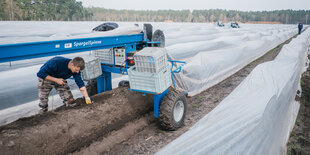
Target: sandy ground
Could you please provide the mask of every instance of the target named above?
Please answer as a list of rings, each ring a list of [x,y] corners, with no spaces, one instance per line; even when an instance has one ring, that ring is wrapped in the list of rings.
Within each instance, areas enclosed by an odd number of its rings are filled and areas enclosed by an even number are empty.
[[[235,74],[218,84],[193,97],[187,99],[188,105],[188,109],[185,121],[185,125],[177,131],[164,131],[159,128],[156,120],[153,116],[153,96],[149,95],[143,96],[139,93],[128,91],[128,88],[118,88],[91,97],[96,102],[90,105],[85,105],[82,99],[77,99],[79,106],[72,108],[61,107],[45,114],[24,118],[4,126],[0,126],[0,146],[1,154],[101,154],[153,154],[189,129],[194,124],[213,109],[228,95],[236,88],[239,84],[252,70],[256,66],[261,63],[268,61],[273,60],[280,50],[283,43],[260,58],[245,67]]]

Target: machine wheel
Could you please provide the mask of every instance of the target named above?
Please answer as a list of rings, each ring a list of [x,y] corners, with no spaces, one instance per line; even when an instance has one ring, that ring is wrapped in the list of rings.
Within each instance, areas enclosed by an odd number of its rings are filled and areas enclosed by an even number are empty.
[[[147,39],[149,39],[151,41],[152,40],[153,26],[150,24],[144,24],[144,28],[146,35]]]
[[[162,43],[160,44],[153,44],[153,47],[165,47],[165,37],[163,31],[159,30],[156,30],[153,35],[152,42],[160,41]]]
[[[129,81],[127,80],[123,80],[119,82],[118,87],[129,87],[130,85],[129,86]]]
[[[91,81],[90,79],[86,85],[86,89],[88,93],[89,96],[93,96],[93,95],[97,94],[97,80],[96,79],[92,79]]]
[[[179,91],[176,90],[171,87],[170,86],[169,91],[164,97],[162,100],[160,107],[159,114],[159,122],[161,127],[165,130],[175,130],[181,127],[184,123],[184,121],[186,113],[187,104],[186,99],[183,92]]]

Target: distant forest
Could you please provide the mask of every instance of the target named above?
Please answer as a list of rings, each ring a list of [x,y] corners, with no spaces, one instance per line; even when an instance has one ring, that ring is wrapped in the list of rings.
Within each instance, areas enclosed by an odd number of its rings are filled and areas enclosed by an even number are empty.
[[[301,22],[305,24],[310,24],[310,10],[287,10],[265,11],[242,11],[218,9],[200,10],[159,10],[155,11],[151,10],[138,11],[132,10],[119,10],[91,7],[93,8],[87,8],[83,7],[81,2],[77,2],[74,0],[0,0],[0,20],[24,20],[47,21],[126,21],[159,22],[213,22],[220,21],[224,22],[235,21],[246,23],[246,22],[259,23],[272,23],[295,24]]]
[[[304,24],[310,23],[310,10],[297,10],[299,11],[291,10],[263,11],[252,11],[248,12],[244,11],[226,10],[219,9],[201,10],[192,10],[194,11],[186,10],[171,10],[145,11],[123,10],[119,10],[99,8],[86,8],[88,11],[93,13],[92,20],[113,21],[139,21],[162,22],[166,21],[175,22],[212,22],[221,21],[225,22],[234,21],[243,22],[243,23],[256,21],[265,22],[279,22],[285,24],[295,24],[299,22],[306,23]]]
[[[0,0],[0,20],[13,20],[18,21],[22,20],[45,21],[77,21],[92,20],[92,13],[89,12],[83,7],[81,2],[77,2],[74,0]]]

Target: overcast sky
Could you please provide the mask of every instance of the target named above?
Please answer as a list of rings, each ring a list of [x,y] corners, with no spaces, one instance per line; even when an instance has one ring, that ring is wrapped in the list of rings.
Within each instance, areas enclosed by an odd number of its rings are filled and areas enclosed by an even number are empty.
[[[310,0],[150,0],[108,0],[76,0],[78,1],[82,1],[83,6],[90,7],[92,6],[97,7],[102,7],[112,9],[125,9],[144,10],[148,10],[171,9],[176,10],[187,9],[191,10],[198,9],[225,9],[230,10],[253,11],[265,11],[286,9],[301,10],[310,10]]]

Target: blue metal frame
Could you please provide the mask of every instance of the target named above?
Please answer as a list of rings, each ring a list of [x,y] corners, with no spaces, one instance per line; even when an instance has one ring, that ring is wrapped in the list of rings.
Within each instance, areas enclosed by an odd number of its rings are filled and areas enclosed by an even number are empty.
[[[168,89],[166,89],[163,93],[159,94],[155,94],[154,97],[154,117],[158,118],[159,116],[159,110],[161,101],[166,94],[168,93]]]
[[[147,43],[144,39],[144,33],[137,33],[139,34],[125,35],[112,36],[98,37],[86,38],[72,39],[62,40],[46,41],[25,43],[9,44],[0,45],[0,63],[14,61],[43,57],[48,56],[67,54],[87,51],[101,49],[111,48],[124,47],[125,49],[125,53],[131,52],[136,50],[137,45],[147,46]],[[111,73],[127,74],[127,70],[128,66],[126,60],[123,67],[114,65],[116,64],[109,64],[111,65],[101,64],[103,73],[97,80],[98,93],[104,92],[112,89]]]
[[[161,42],[151,42],[145,38],[143,33],[138,34],[126,35],[113,36],[99,37],[88,38],[74,39],[63,40],[47,41],[26,43],[10,44],[0,45],[0,63],[14,61],[43,57],[48,56],[58,55],[81,52],[99,49],[125,47],[125,55],[129,52],[137,50],[137,45],[144,47],[146,47],[150,44],[157,44]],[[124,67],[116,66],[114,60],[114,64],[107,65],[102,63],[102,68],[103,74],[97,78],[97,84],[98,94],[105,91],[112,90],[112,84],[111,73],[127,74],[127,68],[129,68],[126,61]],[[168,92],[168,87],[165,91],[159,94],[154,92],[150,92],[139,90],[131,90],[134,91],[138,91],[138,92],[154,94],[154,115],[157,119],[159,117],[159,113],[160,103],[163,98]],[[172,64],[171,73],[178,73],[181,71],[181,67],[185,64],[185,62],[179,61],[175,61],[169,60]],[[184,63],[173,71],[174,63]],[[171,75],[173,82],[175,88],[175,83],[172,75]]]
[[[173,83],[174,88],[176,88],[175,81],[173,75],[173,73],[179,73],[181,70],[182,66],[183,66],[187,63],[183,61],[169,60],[167,61],[171,62],[172,65],[170,71],[171,69],[171,76]],[[181,66],[177,67],[174,71],[173,68],[175,63],[181,63]]]
[[[152,92],[140,90],[134,89],[130,89],[128,90],[140,92],[144,94],[153,94],[154,96],[154,117],[158,118],[159,116],[159,112],[160,104],[164,96],[169,92],[168,90],[169,88],[166,89],[166,90],[161,93]]]
[[[166,90],[161,93],[152,92],[141,90],[134,89],[130,89],[128,90],[140,92],[144,94],[153,94],[154,96],[154,117],[158,118],[159,116],[159,114],[160,104],[164,96],[169,92],[168,90],[169,88],[166,89]],[[174,88],[176,88],[175,83],[173,76],[173,73],[179,73],[181,70],[182,66],[183,66],[187,63],[183,61],[167,60],[172,63],[171,70],[170,68],[171,72],[171,77],[173,82]],[[174,64],[176,63],[181,63],[181,65],[175,69],[173,71]]]
[[[26,43],[10,44],[0,45],[0,63],[35,58],[57,55],[73,53],[94,50],[99,49],[119,47],[123,47],[129,44],[140,44],[144,43],[143,38],[143,32],[138,34],[126,35],[112,36],[98,37],[88,38],[76,39],[60,40],[50,41],[34,42]]]
[[[97,78],[97,93],[99,93],[107,91],[112,90],[112,83],[111,72],[103,72],[103,74]]]

